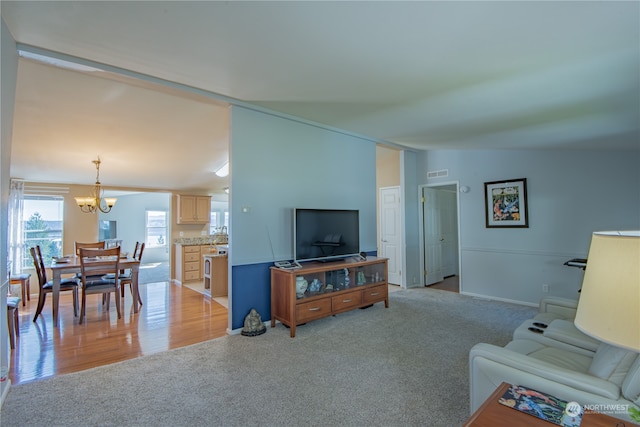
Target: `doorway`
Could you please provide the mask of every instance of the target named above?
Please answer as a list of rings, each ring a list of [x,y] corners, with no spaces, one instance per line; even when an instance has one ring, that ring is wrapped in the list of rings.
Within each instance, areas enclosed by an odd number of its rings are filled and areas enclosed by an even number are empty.
[[[380,188],[379,193],[379,198],[380,246],[380,256],[388,259],[388,283],[402,286],[402,276],[401,267],[403,242],[402,237],[402,216],[400,202],[400,186],[388,187]]]
[[[447,290],[455,290],[459,292],[461,286],[459,254],[459,217],[458,182],[421,187],[422,205],[421,213],[422,217],[421,223],[422,229],[421,262],[424,273],[425,287],[444,283],[455,283],[455,287],[447,286]]]

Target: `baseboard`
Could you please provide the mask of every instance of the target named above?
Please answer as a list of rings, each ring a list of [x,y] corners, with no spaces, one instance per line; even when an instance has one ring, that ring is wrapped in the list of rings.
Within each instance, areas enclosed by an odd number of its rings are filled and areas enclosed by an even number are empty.
[[[6,386],[4,388],[1,396],[0,397],[0,409],[1,409],[11,386],[11,380],[7,378],[6,382],[7,382]]]
[[[458,292],[463,295],[474,297],[480,299],[492,301],[498,301],[510,303],[518,305],[533,307],[538,307],[539,305],[538,303],[534,303],[517,300],[496,297],[473,293],[462,291]]]

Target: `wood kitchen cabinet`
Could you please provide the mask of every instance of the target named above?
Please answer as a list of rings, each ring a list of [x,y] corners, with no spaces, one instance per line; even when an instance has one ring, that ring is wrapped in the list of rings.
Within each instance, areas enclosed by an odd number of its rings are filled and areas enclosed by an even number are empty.
[[[197,281],[202,280],[202,270],[201,245],[182,245],[178,244],[176,247],[176,260],[175,277],[177,281],[181,283]]]
[[[212,245],[184,244],[176,244],[176,253],[175,279],[181,283],[199,281],[203,280],[205,272],[203,255],[211,253]],[[220,279],[226,283],[226,255],[224,259],[225,266],[224,271],[225,277]]]
[[[210,222],[211,200],[210,196],[185,195],[179,194],[177,197],[177,210],[178,208],[177,224],[204,224]]]

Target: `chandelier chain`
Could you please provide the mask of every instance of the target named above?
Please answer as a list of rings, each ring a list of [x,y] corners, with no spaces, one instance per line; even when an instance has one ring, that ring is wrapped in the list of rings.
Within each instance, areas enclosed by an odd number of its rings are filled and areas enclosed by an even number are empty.
[[[96,160],[92,160],[96,168],[96,181],[93,190],[92,196],[86,197],[75,197],[76,201],[82,213],[94,213],[98,211],[105,213],[109,213],[115,204],[117,199],[115,198],[103,198],[104,191],[101,186],[99,175],[101,161],[99,155]]]

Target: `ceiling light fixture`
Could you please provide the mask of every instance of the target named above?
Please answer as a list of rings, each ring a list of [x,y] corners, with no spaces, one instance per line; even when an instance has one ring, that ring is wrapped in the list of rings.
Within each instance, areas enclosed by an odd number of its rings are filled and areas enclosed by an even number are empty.
[[[98,211],[105,213],[110,212],[117,200],[117,198],[102,198],[104,191],[101,186],[99,178],[99,170],[101,162],[100,158],[92,161],[96,167],[96,181],[93,190],[93,195],[86,197],[75,197],[76,202],[83,213],[94,213]],[[103,199],[105,205],[103,207]]]
[[[23,58],[28,59],[57,67],[76,71],[89,72],[99,72],[104,71],[94,67],[73,62],[57,58],[23,50],[18,50],[18,55]]]
[[[226,177],[229,173],[229,163],[228,161],[224,163],[223,166],[218,169],[215,173],[217,176],[222,177]]]

